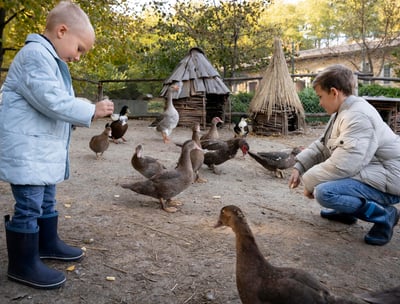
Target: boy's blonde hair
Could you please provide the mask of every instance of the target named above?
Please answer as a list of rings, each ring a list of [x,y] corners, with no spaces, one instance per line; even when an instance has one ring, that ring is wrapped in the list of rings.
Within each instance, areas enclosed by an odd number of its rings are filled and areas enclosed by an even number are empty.
[[[60,1],[49,13],[47,17],[46,24],[46,30],[52,31],[57,25],[63,24],[67,25],[70,29],[77,29],[81,31],[89,30],[94,32],[93,27],[87,14],[76,4],[69,1]]]

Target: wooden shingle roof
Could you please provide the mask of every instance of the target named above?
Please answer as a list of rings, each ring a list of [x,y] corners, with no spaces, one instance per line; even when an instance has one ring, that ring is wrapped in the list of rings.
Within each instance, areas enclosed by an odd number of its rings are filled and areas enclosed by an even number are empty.
[[[181,81],[183,85],[179,98],[188,98],[192,96],[206,96],[206,94],[229,95],[230,91],[221,78],[219,74],[206,57],[203,51],[199,48],[196,47],[191,49],[188,53],[179,63],[169,78],[165,80],[160,95],[165,98],[168,92],[168,88],[172,83]]]

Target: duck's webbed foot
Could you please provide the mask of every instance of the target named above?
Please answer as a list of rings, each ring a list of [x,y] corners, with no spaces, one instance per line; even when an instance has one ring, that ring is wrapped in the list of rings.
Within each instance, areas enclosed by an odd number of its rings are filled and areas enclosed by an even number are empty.
[[[285,178],[285,176],[284,171],[280,169],[276,169],[275,174],[276,177],[279,178],[283,178],[281,179]]]
[[[177,200],[167,200],[167,205],[176,207],[177,206],[182,206],[183,204],[181,201]]]
[[[171,213],[175,213],[178,209],[174,207],[168,206],[168,204],[169,200],[166,201],[166,202],[162,199],[160,199],[161,208],[165,211]]]
[[[211,165],[210,168],[213,172],[214,174],[219,175],[220,175],[222,171],[217,169],[218,168],[214,165]]]
[[[163,142],[166,144],[167,144],[171,141],[170,140],[167,134],[163,132],[162,134],[163,138]]]
[[[198,175],[197,175],[194,182],[197,183],[206,183],[209,181],[206,179],[202,178]]]

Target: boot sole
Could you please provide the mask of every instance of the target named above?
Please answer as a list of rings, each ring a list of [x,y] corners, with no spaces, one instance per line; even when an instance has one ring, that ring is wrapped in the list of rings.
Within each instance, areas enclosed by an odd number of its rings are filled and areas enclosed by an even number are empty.
[[[66,278],[59,282],[50,284],[42,284],[35,282],[28,281],[14,276],[10,274],[7,275],[9,280],[23,284],[27,286],[32,287],[38,289],[43,289],[47,290],[51,289],[55,289],[59,288],[63,286],[66,280]]]
[[[329,213],[321,211],[320,214],[321,217],[325,219],[327,219],[331,221],[339,222],[344,224],[351,225],[355,224],[357,221],[358,220],[354,217],[350,215],[341,213]]]
[[[70,261],[78,261],[83,259],[84,255],[84,253],[82,253],[82,255],[74,257],[66,257],[58,256],[44,255],[40,255],[40,259],[58,260],[63,261],[69,262]]]

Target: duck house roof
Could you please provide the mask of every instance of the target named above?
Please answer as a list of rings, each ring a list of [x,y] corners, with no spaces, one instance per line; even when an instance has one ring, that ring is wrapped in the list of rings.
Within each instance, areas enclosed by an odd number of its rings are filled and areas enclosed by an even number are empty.
[[[208,94],[229,95],[230,91],[221,78],[219,74],[209,61],[202,50],[197,47],[193,47],[188,53],[179,63],[168,79],[165,80],[160,96],[166,97],[168,93],[168,87],[175,82],[182,82],[183,87],[178,98],[189,98],[192,96],[205,96]]]

